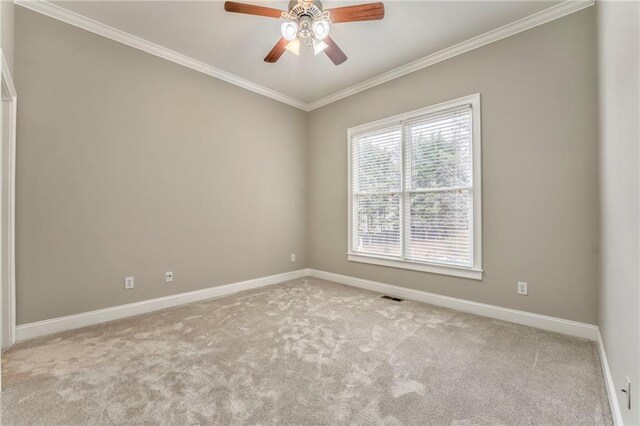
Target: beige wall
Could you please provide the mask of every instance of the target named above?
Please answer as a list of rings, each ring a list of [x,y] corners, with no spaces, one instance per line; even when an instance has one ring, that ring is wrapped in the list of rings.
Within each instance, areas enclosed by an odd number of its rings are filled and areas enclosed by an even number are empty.
[[[296,109],[134,49],[21,8],[16,8],[16,47],[15,80],[19,97],[17,164],[17,324],[51,318],[293,270],[305,266],[305,113]],[[135,275],[135,290],[123,291],[123,277]],[[172,270],[176,276],[171,284],[164,282],[164,272]],[[296,252],[298,261],[291,264],[289,255]]]
[[[465,299],[596,324],[598,276],[598,215],[597,73],[595,18],[593,7],[408,75],[311,112],[308,119],[308,224],[310,267]],[[349,262],[347,258],[347,131],[349,127],[478,92],[482,95],[483,236],[484,280],[478,281]],[[529,282],[529,296],[517,296],[516,289],[517,280]]]
[[[9,103],[2,101],[0,105],[0,134],[2,141],[0,152],[2,151],[0,173],[2,180],[2,187],[0,193],[0,241],[3,247],[0,251],[0,324],[2,347],[6,347],[10,345],[9,337],[11,324],[11,312],[8,308],[10,300],[7,267],[7,252],[4,248],[5,239],[7,234],[7,225],[6,221],[7,213],[6,195],[7,191],[7,168],[8,136]],[[13,1],[0,1],[0,47],[7,63],[10,73],[13,73],[14,31],[14,13],[15,7]],[[7,95],[3,88],[2,92],[3,98]]]
[[[640,425],[640,282],[640,148],[640,4],[636,2],[601,2],[597,3],[599,59],[600,117],[601,211],[602,267],[599,323],[624,423],[628,425]],[[626,395],[619,390],[627,386],[626,376],[632,380],[632,411],[626,408]]]
[[[492,304],[596,324],[599,259],[598,250],[597,59],[594,9],[586,10],[435,65],[306,114],[295,109],[54,20],[16,8],[16,83],[20,98],[17,177],[17,239],[18,324],[26,323],[306,267],[320,269]],[[484,281],[477,281],[346,262],[347,197],[346,176],[346,128],[476,92],[482,93],[483,145]],[[529,297],[516,296],[516,281],[529,281]],[[136,276],[136,290],[123,291],[123,276]],[[175,283],[164,283],[164,271],[174,270]],[[288,262],[291,252],[297,253],[297,263]]]
[[[14,53],[14,16],[15,6],[12,0],[10,1],[5,0],[3,1],[0,0],[0,47],[1,47],[10,71],[13,71]]]

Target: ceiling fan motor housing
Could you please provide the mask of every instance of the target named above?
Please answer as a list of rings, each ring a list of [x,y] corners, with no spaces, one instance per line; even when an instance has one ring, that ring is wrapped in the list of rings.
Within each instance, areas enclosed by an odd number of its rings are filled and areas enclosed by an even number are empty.
[[[288,12],[282,12],[281,18],[288,20],[290,23],[283,24],[281,29],[284,37],[289,41],[294,42],[296,38],[304,42],[310,46],[315,46],[315,53],[317,54],[328,46],[322,41],[328,34],[330,21],[330,15],[328,11],[323,11],[322,4],[319,0],[290,0],[288,8]],[[293,52],[297,54],[297,47],[295,47]]]
[[[323,18],[323,10],[322,3],[318,0],[314,0],[310,1],[306,0],[291,0],[288,7],[289,11],[288,13],[289,19],[296,20],[303,16],[307,16],[314,20]]]

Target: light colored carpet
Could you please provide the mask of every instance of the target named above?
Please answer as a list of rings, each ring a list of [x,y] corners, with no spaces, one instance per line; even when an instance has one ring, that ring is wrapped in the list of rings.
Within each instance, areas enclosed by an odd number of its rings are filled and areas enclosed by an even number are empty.
[[[612,424],[595,343],[410,301],[399,303],[382,299],[379,294],[311,278],[307,278],[57,335],[17,345],[3,355],[2,424],[298,424],[408,424],[468,425],[477,424],[580,424]]]

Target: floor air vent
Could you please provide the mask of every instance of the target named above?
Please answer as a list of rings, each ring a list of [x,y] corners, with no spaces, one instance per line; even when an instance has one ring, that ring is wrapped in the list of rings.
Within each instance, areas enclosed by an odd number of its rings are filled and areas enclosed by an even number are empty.
[[[381,298],[397,302],[401,302],[405,300],[404,299],[390,296],[388,295],[382,295]]]

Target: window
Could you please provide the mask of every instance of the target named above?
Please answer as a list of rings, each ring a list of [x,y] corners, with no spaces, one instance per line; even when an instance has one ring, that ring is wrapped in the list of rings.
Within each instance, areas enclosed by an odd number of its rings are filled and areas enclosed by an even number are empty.
[[[482,279],[481,257],[480,95],[475,95],[349,129],[349,260],[478,279]]]

